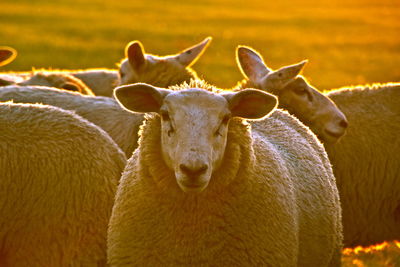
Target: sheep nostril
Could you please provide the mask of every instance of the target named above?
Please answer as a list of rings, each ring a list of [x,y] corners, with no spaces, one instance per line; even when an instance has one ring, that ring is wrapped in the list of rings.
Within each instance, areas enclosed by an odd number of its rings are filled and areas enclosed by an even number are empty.
[[[347,128],[348,127],[348,123],[346,119],[345,121],[344,119],[340,121],[339,125],[344,128]]]
[[[188,166],[184,164],[180,164],[180,166],[179,166],[182,172],[187,175],[192,177],[196,177],[200,175],[205,173],[207,171],[208,167],[208,166],[204,164],[204,165],[192,167],[193,166],[188,167]]]

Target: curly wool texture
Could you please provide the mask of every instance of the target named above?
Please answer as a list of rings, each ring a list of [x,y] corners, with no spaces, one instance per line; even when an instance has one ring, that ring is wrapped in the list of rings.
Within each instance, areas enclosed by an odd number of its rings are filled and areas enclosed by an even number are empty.
[[[101,266],[105,264],[106,256],[106,231],[118,181],[126,160],[125,156],[107,134],[95,125],[68,111],[49,106],[24,104],[0,103],[0,130],[1,134],[0,145],[0,211],[0,266]]]
[[[359,245],[366,246],[382,242],[386,240],[400,240],[400,234],[400,141],[399,137],[400,129],[400,83],[378,84],[371,86],[361,86],[330,91],[328,95],[345,114],[349,122],[347,133],[335,145],[325,145],[334,170],[341,198],[343,211],[344,241],[345,246],[353,247]]]
[[[129,112],[121,108],[115,99],[107,97],[93,96],[86,96],[73,92],[57,90],[52,88],[37,86],[7,86],[0,89],[0,101],[11,101],[22,103],[40,103],[55,106],[72,111],[100,127],[107,132],[110,136],[125,153],[129,158],[133,150],[137,147],[138,131],[144,117],[142,114]]]
[[[341,237],[340,205],[335,182],[328,159],[321,145],[309,131],[287,113],[277,110],[269,118],[251,123],[252,128],[240,118],[230,120],[225,155],[221,167],[214,172],[207,188],[198,195],[186,194],[179,189],[174,174],[162,160],[160,142],[160,119],[157,115],[148,117],[142,129],[139,146],[128,163],[121,179],[110,223],[108,239],[108,259],[110,266],[296,266],[331,266],[340,265]]]

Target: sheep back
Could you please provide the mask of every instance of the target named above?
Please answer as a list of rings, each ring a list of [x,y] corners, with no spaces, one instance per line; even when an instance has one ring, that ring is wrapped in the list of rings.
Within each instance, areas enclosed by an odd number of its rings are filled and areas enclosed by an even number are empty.
[[[359,245],[367,246],[389,240],[400,240],[400,160],[399,156],[400,150],[400,83],[368,86],[361,86],[331,91],[328,95],[344,113],[348,119],[349,125],[346,135],[341,138],[338,143],[332,145],[326,144],[325,146],[333,166],[342,202],[344,234],[344,245],[352,247]]]

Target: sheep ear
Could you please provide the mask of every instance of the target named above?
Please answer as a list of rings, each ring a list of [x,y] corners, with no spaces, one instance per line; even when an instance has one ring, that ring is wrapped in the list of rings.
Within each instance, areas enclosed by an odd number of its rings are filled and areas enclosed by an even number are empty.
[[[126,85],[115,88],[114,92],[114,96],[122,107],[129,111],[144,113],[149,112],[158,112],[163,102],[164,97],[170,93],[170,90],[154,87],[150,85],[143,83],[137,83],[130,85]]]
[[[225,94],[223,95],[228,101],[232,116],[242,117],[248,119],[258,119],[263,117],[267,115],[275,109],[277,105],[278,101],[276,97],[268,93],[255,89],[245,89],[238,92]]]
[[[125,50],[125,54],[128,59],[130,64],[134,70],[134,71],[138,72],[145,64],[146,63],[145,52],[142,44],[138,41],[132,41],[126,46]]]
[[[281,68],[278,70],[273,72],[270,76],[274,76],[278,81],[279,79],[281,86],[282,84],[282,88],[286,86],[289,83],[293,81],[298,76],[305,65],[308,61],[307,60],[303,60],[302,62],[288,66]]]
[[[172,57],[182,65],[186,67],[189,67],[193,65],[200,57],[208,46],[210,42],[213,39],[210,37],[208,37],[198,44],[195,45],[187,49]]]
[[[0,66],[3,66],[9,63],[14,60],[17,54],[16,50],[10,47],[0,47]]]
[[[243,46],[238,46],[236,53],[236,57],[237,63],[243,75],[252,81],[257,81],[272,71],[266,66],[263,60],[261,55],[257,52],[249,47]]]

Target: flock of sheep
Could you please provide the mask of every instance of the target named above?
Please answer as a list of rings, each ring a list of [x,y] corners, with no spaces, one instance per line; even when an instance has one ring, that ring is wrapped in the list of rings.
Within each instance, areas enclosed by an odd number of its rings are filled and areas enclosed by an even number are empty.
[[[245,78],[230,90],[217,88],[202,81],[191,67],[208,47],[211,37],[175,55],[161,57],[146,53],[141,43],[137,41],[128,44],[119,70],[97,69],[72,71],[62,70],[40,70],[32,72],[2,72],[0,78],[0,266],[330,266],[341,266],[341,248],[400,239],[400,83],[344,88],[323,93],[312,87],[300,73],[306,61],[273,70],[266,65],[260,54],[250,47],[238,46],[236,59]],[[0,66],[9,62],[16,53],[12,49],[0,48]]]

